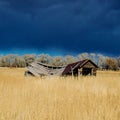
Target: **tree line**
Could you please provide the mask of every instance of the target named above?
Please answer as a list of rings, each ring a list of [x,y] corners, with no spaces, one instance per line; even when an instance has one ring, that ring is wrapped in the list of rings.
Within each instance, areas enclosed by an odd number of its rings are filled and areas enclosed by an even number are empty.
[[[102,54],[88,53],[82,53],[75,56],[68,55],[64,56],[57,56],[53,57],[48,54],[42,54],[38,55],[32,54],[26,54],[22,56],[17,55],[15,54],[1,55],[0,58],[0,67],[26,67],[31,63],[34,61],[37,61],[42,63],[51,65],[56,66],[64,66],[68,64],[72,63],[86,59],[89,59],[96,63],[99,67],[99,69],[106,70],[119,70],[120,68],[120,56],[118,57],[112,57],[106,56]]]

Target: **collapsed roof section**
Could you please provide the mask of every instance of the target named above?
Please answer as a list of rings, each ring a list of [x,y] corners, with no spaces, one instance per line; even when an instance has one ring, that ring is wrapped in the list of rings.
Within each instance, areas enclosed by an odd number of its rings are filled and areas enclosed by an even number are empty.
[[[66,66],[54,66],[45,64],[38,62],[34,62],[29,65],[31,66],[28,66],[28,73],[32,74],[31,75],[39,77],[40,76],[45,76],[43,75],[47,76],[45,75],[49,76],[47,75],[53,75],[58,76],[62,75],[62,73],[64,70]]]

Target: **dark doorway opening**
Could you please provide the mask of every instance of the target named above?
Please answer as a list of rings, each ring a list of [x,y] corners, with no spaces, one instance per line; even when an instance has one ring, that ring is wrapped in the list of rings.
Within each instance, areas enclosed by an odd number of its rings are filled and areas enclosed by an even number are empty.
[[[92,75],[92,68],[83,68],[82,71],[82,75],[86,76],[87,75]]]

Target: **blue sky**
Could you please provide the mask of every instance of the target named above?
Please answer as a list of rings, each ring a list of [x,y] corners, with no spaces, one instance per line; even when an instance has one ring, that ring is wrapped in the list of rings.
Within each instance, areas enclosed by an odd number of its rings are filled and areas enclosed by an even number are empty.
[[[120,55],[120,1],[118,0],[0,0],[0,53],[2,54],[11,52],[12,53],[27,53],[25,52],[34,53],[40,53],[61,54],[77,54],[83,52],[97,52],[109,54],[114,55]]]

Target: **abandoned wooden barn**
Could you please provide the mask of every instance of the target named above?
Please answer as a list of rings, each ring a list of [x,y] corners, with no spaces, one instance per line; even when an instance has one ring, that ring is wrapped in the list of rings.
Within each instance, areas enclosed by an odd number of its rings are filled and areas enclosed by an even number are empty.
[[[75,62],[77,63],[73,63],[66,66],[56,66],[48,65],[38,62],[34,62],[29,65],[31,66],[28,66],[28,71],[25,72],[25,75],[30,75],[39,77],[40,76],[46,76],[50,75],[59,76],[64,76],[71,75],[75,76],[84,75],[96,75],[96,72],[98,67],[95,63],[90,60],[86,59],[86,60]]]
[[[95,63],[90,60],[86,59],[87,60],[78,61],[78,62],[67,65],[65,69],[62,74],[63,75],[70,75],[77,76],[84,75],[84,76],[88,75],[92,75],[96,76],[96,72],[98,67]]]

